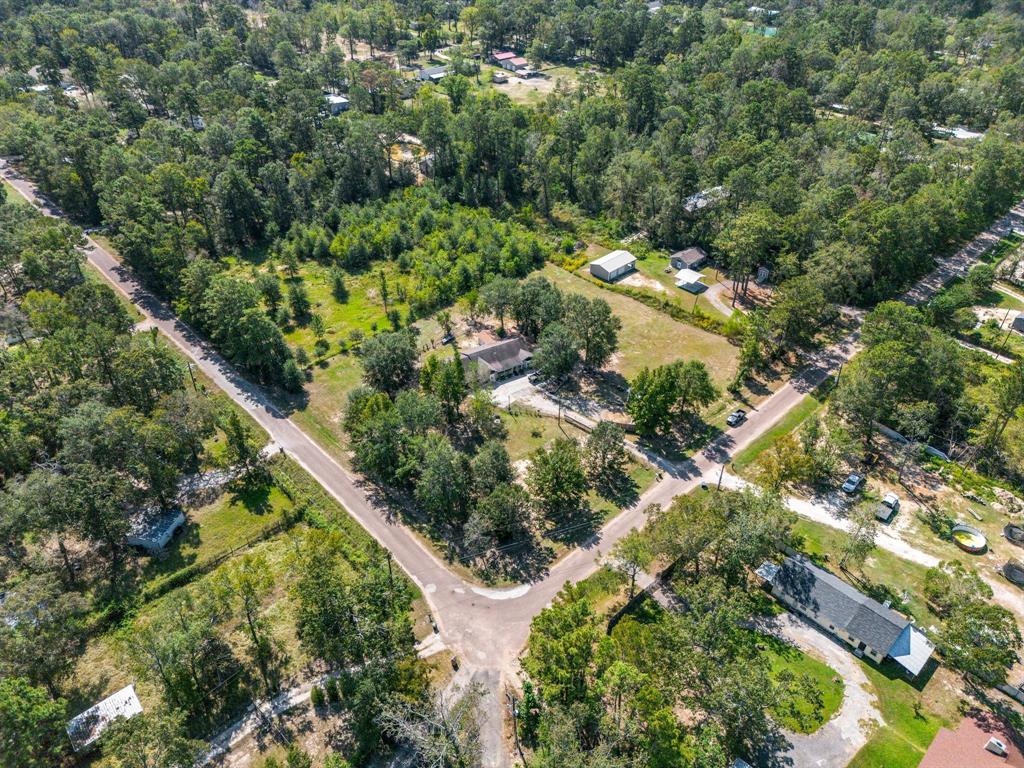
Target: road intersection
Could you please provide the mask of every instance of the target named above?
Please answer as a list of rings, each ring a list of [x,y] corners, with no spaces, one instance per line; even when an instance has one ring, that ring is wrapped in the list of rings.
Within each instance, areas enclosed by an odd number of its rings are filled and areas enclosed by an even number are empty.
[[[668,505],[674,497],[690,492],[706,479],[713,481],[735,453],[755,441],[858,351],[858,331],[810,357],[804,368],[749,415],[744,423],[715,439],[694,456],[675,465],[631,507],[625,509],[588,540],[555,564],[538,581],[506,590],[485,589],[467,582],[447,567],[415,534],[372,504],[361,480],[342,467],[312,438],[275,406],[262,390],[245,379],[204,340],[174,315],[169,306],[142,287],[130,270],[101,245],[86,236],[86,256],[90,264],[141,312],[147,325],[158,329],[268,433],[269,437],[309,473],[387,550],[420,588],[438,624],[442,641],[462,659],[460,677],[482,684],[491,695],[481,733],[487,766],[509,765],[501,708],[503,685],[512,683],[533,617],[548,605],[565,583],[582,580],[600,568],[600,560],[630,529],[643,527],[650,504]],[[1024,223],[1024,208],[1018,207],[954,255],[940,261],[936,269],[901,297],[909,303],[922,303],[953,278],[964,275],[1001,236]],[[39,197],[35,186],[0,159],[0,173],[17,192],[47,215],[58,218],[62,214]]]

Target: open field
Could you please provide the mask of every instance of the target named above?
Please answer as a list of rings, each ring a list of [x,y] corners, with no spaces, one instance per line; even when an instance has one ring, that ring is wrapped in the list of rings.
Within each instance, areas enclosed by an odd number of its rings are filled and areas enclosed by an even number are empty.
[[[715,381],[720,385],[731,379],[737,369],[738,351],[723,337],[675,320],[629,297],[605,289],[549,263],[541,273],[560,289],[606,300],[624,325],[619,335],[619,351],[612,360],[611,368],[630,379],[644,367],[651,367],[680,360],[701,360],[706,364]]]
[[[640,288],[661,298],[668,298],[681,308],[689,312],[695,307],[709,316],[723,320],[728,319],[728,315],[723,314],[718,308],[709,301],[704,293],[695,296],[677,287],[675,283],[675,269],[665,270],[670,266],[667,256],[651,256],[637,259],[637,273],[661,287],[656,289],[652,284]],[[716,284],[717,280],[726,281],[714,266],[706,266],[698,270],[704,277],[704,283],[710,287]]]

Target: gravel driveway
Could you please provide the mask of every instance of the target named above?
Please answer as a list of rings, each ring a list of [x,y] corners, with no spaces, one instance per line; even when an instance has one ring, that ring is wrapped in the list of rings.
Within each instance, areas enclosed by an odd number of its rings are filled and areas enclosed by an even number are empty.
[[[873,729],[884,724],[872,687],[861,666],[848,647],[819,630],[808,622],[790,613],[785,613],[773,619],[770,625],[758,627],[795,646],[812,657],[820,659],[835,671],[845,684],[843,700],[841,706],[831,719],[813,734],[786,733],[793,745],[787,754],[795,768],[834,768],[847,765],[866,743]]]

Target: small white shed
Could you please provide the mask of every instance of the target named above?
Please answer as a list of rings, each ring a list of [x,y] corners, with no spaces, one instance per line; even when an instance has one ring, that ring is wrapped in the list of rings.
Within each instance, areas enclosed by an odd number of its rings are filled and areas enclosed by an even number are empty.
[[[128,685],[70,720],[65,727],[73,748],[77,753],[95,742],[112,722],[119,718],[129,719],[144,711],[132,685]]]

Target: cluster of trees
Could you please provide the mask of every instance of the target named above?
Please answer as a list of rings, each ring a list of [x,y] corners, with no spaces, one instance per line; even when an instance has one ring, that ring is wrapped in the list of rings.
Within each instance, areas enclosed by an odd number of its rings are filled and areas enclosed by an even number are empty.
[[[898,302],[882,302],[867,316],[860,337],[866,348],[844,371],[835,394],[835,406],[853,435],[869,448],[881,422],[897,429],[914,444],[936,439],[949,448],[951,455],[969,454],[990,469],[1015,477],[1021,472],[1010,446],[1005,445],[1007,429],[1024,405],[1024,365],[1020,361],[989,376],[957,342],[942,330],[930,324],[933,313]]]
[[[1024,643],[1014,613],[990,602],[993,594],[991,587],[974,572],[954,560],[929,569],[925,576],[924,595],[943,621],[935,638],[937,646],[945,662],[962,673],[972,682],[989,686],[1007,682],[1008,671],[1017,663],[1018,654]]]
[[[472,388],[458,352],[434,354],[418,371],[415,338],[411,329],[378,333],[363,343],[359,352],[363,366],[364,385],[350,392],[344,421],[358,469],[378,483],[411,498],[420,517],[436,535],[447,540],[468,559],[484,559],[511,543],[527,544],[533,540],[537,520],[543,519],[556,526],[581,510],[588,486],[610,487],[621,480],[625,459],[622,429],[610,423],[597,426],[582,448],[574,439],[555,440],[548,449],[541,448],[532,456],[526,480],[530,495],[519,485],[508,454],[500,439],[504,430],[488,391]],[[534,279],[531,291],[546,280]]]
[[[691,422],[697,418],[700,410],[717,399],[720,393],[713,383],[706,366],[702,361],[679,361],[652,369],[645,368],[640,371],[631,383],[625,409],[632,418],[639,434],[647,436],[666,434],[679,425]]]
[[[632,546],[620,547],[612,557],[626,564],[634,551],[643,562],[656,557],[675,563],[673,586],[680,598],[681,610],[641,623],[626,617],[610,636],[606,636],[584,588],[569,586],[534,621],[524,664],[533,684],[529,691],[536,714],[526,719],[526,739],[536,749],[531,765],[662,766],[707,766],[728,764],[727,758],[778,746],[781,735],[771,713],[785,710],[787,699],[796,694],[813,703],[816,693],[807,680],[787,675],[773,675],[746,625],[757,612],[746,574],[788,541],[791,516],[774,496],[725,492],[715,495],[678,497],[669,508],[654,511],[644,553]],[[685,723],[676,715],[685,710]]]
[[[528,340],[537,343],[533,361],[534,367],[546,378],[557,380],[569,375],[581,364],[592,371],[601,368],[618,348],[618,333],[621,328],[621,320],[613,314],[609,304],[601,298],[590,299],[577,293],[564,294],[544,277],[537,276],[521,282],[499,277],[484,285],[476,295],[467,296],[473,312],[483,308],[499,320],[499,333],[506,333],[506,319],[512,319],[519,333]]]
[[[83,272],[79,232],[0,198],[0,278],[4,303],[2,322],[7,343],[0,353],[0,573],[4,594],[0,632],[0,709],[5,733],[19,734],[1,746],[4,763],[19,767],[54,764],[68,743],[63,734],[68,680],[89,636],[99,627],[124,615],[136,563],[125,543],[133,516],[142,508],[166,508],[176,503],[180,478],[199,469],[206,441],[220,425],[228,436],[228,455],[244,454],[248,431],[221,413],[211,398],[189,387],[184,365],[152,332],[132,333],[134,320],[114,292]],[[191,711],[203,695],[194,692],[195,698],[173,700],[184,711]],[[175,682],[188,686],[184,673]]]
[[[405,237],[389,224],[379,237],[338,231],[345,204],[382,197],[417,178],[392,153],[402,133],[416,134],[429,154],[432,183],[447,199],[548,213],[561,204],[644,228],[657,245],[715,244],[735,278],[745,281],[753,265],[770,265],[780,282],[807,273],[830,301],[870,301],[885,297],[929,266],[932,255],[987,223],[1024,189],[1024,156],[1020,151],[1019,22],[1002,10],[851,5],[787,9],[775,37],[754,35],[716,9],[669,6],[653,16],[639,3],[560,4],[554,9],[492,0],[427,9],[372,3],[359,9],[326,5],[268,11],[268,23],[256,24],[231,5],[178,12],[151,0],[108,21],[107,9],[86,0],[60,12],[44,5],[12,9],[5,27],[0,143],[66,208],[88,220],[109,222],[117,244],[131,264],[168,295],[177,295],[182,270],[193,258],[215,258],[281,237],[300,222],[314,251],[356,265]],[[612,73],[615,88],[598,89],[592,76],[530,109],[455,75],[448,99],[426,89],[402,104],[399,75],[378,60],[344,62],[361,36],[374,47],[412,43],[430,50],[458,15],[466,38],[486,51],[505,44],[559,61],[586,52]],[[427,312],[492,274],[516,274],[539,259],[536,243],[518,243],[493,266],[466,272],[446,258],[449,251],[475,251],[463,239],[456,250],[440,236],[427,250],[414,305]],[[961,119],[994,129],[975,145],[932,144],[931,122]],[[59,82],[63,66],[90,98],[18,94],[34,62],[46,81]],[[355,108],[337,119],[327,118],[321,92],[347,86]],[[720,184],[723,194],[709,212],[695,217],[683,207],[691,193]],[[840,102],[881,125],[816,115],[814,106]],[[938,53],[948,33],[957,50]]]

